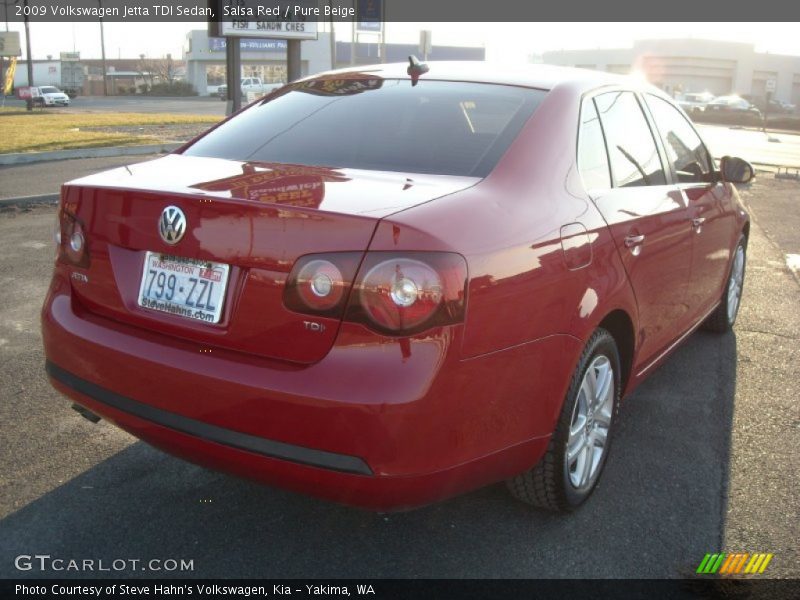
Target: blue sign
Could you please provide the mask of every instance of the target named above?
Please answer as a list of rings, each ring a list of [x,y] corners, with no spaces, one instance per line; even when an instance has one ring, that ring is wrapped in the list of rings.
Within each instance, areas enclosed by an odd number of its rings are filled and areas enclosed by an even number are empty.
[[[357,7],[357,28],[359,31],[372,32],[379,32],[382,30],[383,10],[383,0],[358,0]]]
[[[266,51],[286,51],[287,47],[287,40],[257,39],[248,39],[244,38],[239,40],[241,51],[255,52]],[[227,45],[227,38],[211,37],[208,39],[210,52],[225,52]]]

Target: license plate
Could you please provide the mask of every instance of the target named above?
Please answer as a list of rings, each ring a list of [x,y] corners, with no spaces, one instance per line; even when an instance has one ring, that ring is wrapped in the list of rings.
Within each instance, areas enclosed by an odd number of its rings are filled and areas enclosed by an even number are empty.
[[[220,263],[177,257],[154,252],[146,252],[138,300],[138,305],[145,308],[210,323],[216,323],[220,321],[229,272],[229,265]]]

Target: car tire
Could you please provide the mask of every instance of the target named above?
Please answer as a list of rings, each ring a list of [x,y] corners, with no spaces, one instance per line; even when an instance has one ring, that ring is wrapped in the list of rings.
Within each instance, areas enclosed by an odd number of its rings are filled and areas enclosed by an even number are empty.
[[[618,408],[621,388],[620,361],[616,343],[608,331],[598,328],[588,341],[573,375],[556,427],[545,454],[538,464],[528,471],[508,480],[507,485],[513,497],[535,507],[558,512],[568,512],[576,509],[590,496],[596,487],[608,456]],[[600,395],[589,392],[597,387],[598,377],[602,377]],[[593,395],[594,406],[586,401]],[[607,383],[610,387],[604,394],[602,390]]]
[[[718,333],[726,333],[732,329],[736,320],[741,302],[746,268],[746,238],[742,235],[737,244],[726,281],[724,291],[719,305],[703,324],[702,329]]]

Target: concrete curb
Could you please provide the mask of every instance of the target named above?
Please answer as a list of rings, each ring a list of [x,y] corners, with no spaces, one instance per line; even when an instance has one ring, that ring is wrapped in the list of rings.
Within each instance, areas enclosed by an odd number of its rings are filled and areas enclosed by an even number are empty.
[[[12,198],[0,198],[0,208],[13,207],[23,207],[37,205],[54,205],[58,203],[60,196],[59,192],[58,193],[50,194]]]
[[[184,142],[171,142],[167,143],[129,146],[87,148],[81,149],[23,153],[0,154],[0,165],[17,165],[69,159],[92,158],[139,155],[171,152],[184,144]]]

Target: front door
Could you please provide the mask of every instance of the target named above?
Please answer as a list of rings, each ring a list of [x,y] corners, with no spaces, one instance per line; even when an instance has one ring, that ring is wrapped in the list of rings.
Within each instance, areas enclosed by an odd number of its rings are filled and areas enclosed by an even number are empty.
[[[695,321],[701,318],[720,300],[727,275],[730,258],[731,240],[735,230],[735,215],[725,208],[731,205],[731,192],[728,184],[718,181],[714,173],[712,159],[701,139],[691,124],[680,111],[665,100],[654,95],[646,94],[645,98],[664,146],[669,164],[678,187],[688,206],[693,249],[687,299],[691,318]]]

